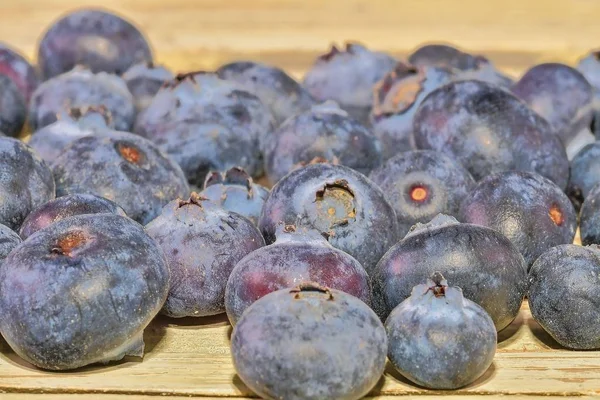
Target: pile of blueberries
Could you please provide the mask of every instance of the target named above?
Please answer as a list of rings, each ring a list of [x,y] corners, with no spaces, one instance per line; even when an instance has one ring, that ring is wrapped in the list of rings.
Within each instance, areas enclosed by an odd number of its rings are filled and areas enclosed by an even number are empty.
[[[574,350],[600,349],[600,158],[600,52],[585,56],[576,69],[556,62],[534,66],[515,82],[498,71],[488,59],[445,45],[424,45],[403,61],[352,42],[319,57],[300,83],[276,67],[245,61],[229,63],[216,70],[176,74],[154,64],[150,46],[137,28],[114,13],[90,9],[73,11],[56,21],[40,39],[37,68],[8,46],[0,46],[0,330],[5,340],[20,357],[43,370],[67,370],[144,354],[143,330],[158,313],[174,318],[210,316],[226,312],[233,327],[231,347],[234,365],[242,381],[260,397],[276,399],[357,399],[367,394],[381,378],[387,359],[405,377],[419,386],[436,389],[458,389],[479,379],[493,362],[498,334],[515,319],[527,295],[533,317],[560,345]],[[20,139],[26,120],[32,133],[27,143]],[[572,245],[579,224],[584,247]],[[260,177],[271,189],[254,182]]]

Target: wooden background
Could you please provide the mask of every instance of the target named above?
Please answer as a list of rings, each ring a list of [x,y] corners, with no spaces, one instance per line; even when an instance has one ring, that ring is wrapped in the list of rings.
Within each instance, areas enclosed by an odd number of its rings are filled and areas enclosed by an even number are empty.
[[[600,47],[600,0],[594,0],[397,0],[106,0],[102,2],[65,0],[0,0],[0,39],[20,49],[29,57],[34,57],[38,38],[49,24],[62,13],[79,6],[99,4],[116,11],[137,23],[152,43],[157,60],[177,71],[214,68],[233,59],[254,59],[281,66],[299,78],[318,54],[325,52],[331,43],[358,40],[373,48],[388,51],[402,57],[423,42],[443,40],[489,56],[502,69],[515,77],[534,63],[551,60],[572,63],[592,48]],[[43,373],[20,360],[0,338],[0,399],[78,400],[96,398],[103,400],[127,400],[168,396],[177,400],[193,396],[206,398],[243,397],[251,394],[236,376],[231,364],[228,343],[229,326],[223,317],[195,320],[188,319],[175,321],[160,317],[146,331],[146,353],[144,361],[130,359],[103,368],[95,366],[68,373]],[[502,340],[492,368],[477,382],[457,392],[445,392],[446,398],[480,400],[510,395],[510,399],[589,398],[600,396],[600,353],[564,351],[531,318],[526,304],[519,317],[501,336]],[[429,395],[437,398],[443,393],[426,391],[412,386],[388,367],[385,376],[371,394],[382,400],[401,395],[406,400]]]

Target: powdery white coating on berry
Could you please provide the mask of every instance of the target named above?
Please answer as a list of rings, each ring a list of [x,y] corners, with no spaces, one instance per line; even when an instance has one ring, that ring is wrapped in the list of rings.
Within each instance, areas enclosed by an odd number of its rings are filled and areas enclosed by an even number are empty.
[[[456,389],[468,385],[484,374],[492,363],[496,349],[497,336],[494,323],[484,309],[475,303],[463,297],[462,292],[458,287],[443,287],[444,294],[436,296],[433,289],[437,286],[430,279],[427,284],[415,286],[410,296],[393,310],[385,323],[389,344],[388,356],[392,364],[403,376],[419,385],[432,389]]]
[[[276,241],[272,244],[252,252],[238,262],[229,278],[225,295],[225,305],[230,322],[235,325],[246,309],[253,303],[269,293],[282,289],[296,286],[304,282],[314,282],[322,286],[340,290],[359,298],[369,306],[371,302],[371,287],[367,273],[356,259],[330,245],[325,238],[313,230],[306,232],[301,229],[296,231],[294,226],[294,231],[278,230]]]
[[[156,94],[164,84],[172,80],[174,76],[172,72],[163,66],[158,66],[145,62],[136,64],[127,70],[122,76],[134,98],[138,112],[148,107]]]
[[[94,363],[120,359],[126,355],[143,356],[143,331],[160,309],[167,295],[169,283],[169,271],[163,253],[157,245],[144,231],[142,226],[125,217],[109,214],[75,216],[58,222],[34,234],[14,249],[0,268],[0,331],[14,351],[27,361],[41,368],[53,370],[67,370]]]
[[[233,330],[231,344],[234,367],[242,380],[253,392],[266,399],[304,400],[309,399],[330,399],[351,400],[360,399],[370,391],[381,377],[386,362],[387,342],[385,329],[371,309],[357,298],[337,290],[314,291],[308,287],[304,289],[284,289],[268,294],[249,307]]]
[[[243,257],[264,245],[264,240],[256,227],[247,219],[238,214],[224,210],[217,205],[192,193],[189,201],[175,200],[166,205],[160,215],[146,226],[146,230],[162,248],[166,256],[171,272],[171,288],[162,312],[170,317],[199,317],[219,314],[225,312],[224,298],[227,281],[234,267]]]
[[[112,200],[124,209],[128,216],[141,223],[147,223],[157,216],[168,202],[188,195],[189,189],[185,176],[177,164],[163,153],[151,142],[137,135],[124,132],[106,130],[76,140],[67,147],[55,161],[52,166],[57,185],[58,196],[77,193],[85,193],[92,194]]]
[[[539,257],[532,267],[530,273],[529,302],[532,315],[537,322],[561,345],[574,350],[600,349],[600,294],[598,287],[600,276],[600,251],[597,246],[584,247],[573,245],[562,245],[550,249]]]
[[[479,182],[462,204],[458,216],[460,221],[489,227],[505,235],[522,254],[528,266],[531,266],[538,256],[550,248],[562,244],[572,243],[577,226],[577,214],[569,199],[561,189],[549,180],[539,175],[525,172],[506,172],[492,175]]]
[[[32,147],[34,151],[48,163],[51,164],[69,144],[78,139],[93,134],[94,130],[85,128],[83,129],[78,125],[72,121],[64,120],[59,120],[42,128],[34,133],[27,144]]]
[[[2,264],[8,255],[17,245],[21,243],[21,238],[16,232],[12,230],[8,227],[4,225],[0,224],[0,265]]]
[[[310,108],[315,101],[304,87],[297,82],[281,69],[271,66],[259,63],[248,61],[238,61],[221,66],[216,72],[222,79],[231,80],[243,85],[244,89],[258,97],[263,103],[269,107],[278,125],[284,122],[285,120]]]
[[[35,69],[24,57],[15,50],[4,43],[0,42],[0,74],[8,77],[15,83],[18,88],[20,93],[25,100],[25,104],[27,104],[33,92],[39,83],[39,78]]]
[[[456,161],[437,152],[426,150],[404,152],[388,160],[380,167],[372,171],[369,177],[382,189],[390,203],[394,207],[400,228],[400,235],[405,235],[414,224],[427,222],[440,213],[451,215],[457,215],[462,201],[475,186],[475,182],[467,170]],[[424,192],[424,198],[414,198],[413,192],[420,189]]]
[[[595,142],[587,145],[576,154],[571,163],[570,180],[569,179],[568,193],[572,194],[581,199],[585,199],[593,188],[600,182],[600,142]]]
[[[34,130],[39,129],[56,121],[58,115],[72,108],[105,107],[110,112],[116,129],[123,131],[130,131],[134,123],[136,112],[132,96],[127,87],[125,81],[118,76],[102,72],[94,73],[88,69],[81,67],[76,67],[70,71],[48,80],[41,84],[33,94],[29,107],[29,122]]]
[[[17,86],[9,77],[5,76],[0,73],[0,131],[6,135],[15,137],[18,136],[22,129],[27,115],[26,103]]]
[[[295,168],[299,163],[307,163],[316,158],[323,158],[329,161],[337,160],[340,165],[344,165],[366,175],[374,168],[379,166],[382,161],[382,148],[379,139],[375,136],[363,125],[349,116],[334,103],[329,102],[314,106],[309,110],[290,118],[274,131],[271,140],[264,150],[265,158],[265,170],[270,182],[274,184]]]
[[[518,314],[527,289],[527,267],[520,253],[508,239],[499,233],[489,228],[470,224],[448,224],[435,228],[422,230],[409,235],[391,248],[379,262],[372,276],[374,309],[382,319],[386,319],[392,309],[409,297],[413,287],[423,282],[423,279],[438,271],[451,282],[462,289],[465,297],[483,307],[490,314],[498,332],[509,325]]]
[[[14,230],[18,230],[26,216],[33,210],[55,197],[55,182],[51,170],[42,159],[38,157],[30,147],[16,139],[0,137],[0,199],[0,223],[5,225]]]

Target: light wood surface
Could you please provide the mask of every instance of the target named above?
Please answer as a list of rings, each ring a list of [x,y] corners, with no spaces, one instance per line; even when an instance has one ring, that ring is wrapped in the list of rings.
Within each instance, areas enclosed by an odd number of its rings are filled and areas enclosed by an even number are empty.
[[[326,51],[331,43],[358,40],[375,49],[386,50],[402,58],[422,42],[443,40],[489,56],[504,71],[516,77],[534,63],[551,60],[573,63],[590,49],[600,47],[600,0],[507,0],[499,1],[463,0],[329,0],[123,0],[85,1],[63,0],[0,0],[0,39],[20,49],[30,58],[35,58],[37,40],[47,26],[63,12],[80,6],[101,4],[131,19],[148,35],[158,60],[176,71],[211,69],[234,59],[253,59],[277,65],[300,77],[317,55]],[[231,329],[223,316],[201,320],[171,320],[160,317],[145,331],[146,353],[143,361],[132,359],[105,367],[95,366],[68,373],[48,373],[36,369],[20,360],[0,338],[0,400],[79,400],[93,398],[104,400],[146,400],[162,396],[179,399],[195,396],[206,398],[243,397],[252,395],[235,374],[230,359],[228,337]],[[591,398],[600,396],[600,352],[569,352],[560,348],[533,320],[525,303],[517,320],[503,333],[493,366],[483,378],[467,388],[454,392],[431,392],[410,385],[389,367],[372,394],[381,400],[401,395],[404,399],[437,398],[478,400],[509,397],[513,399]]]

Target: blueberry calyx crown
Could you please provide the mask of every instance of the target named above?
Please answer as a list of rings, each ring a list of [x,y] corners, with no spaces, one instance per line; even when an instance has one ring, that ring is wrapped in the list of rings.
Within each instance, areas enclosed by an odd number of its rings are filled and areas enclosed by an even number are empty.
[[[446,289],[448,288],[447,281],[440,272],[436,271],[431,275],[430,280],[433,285],[428,288],[428,291],[432,291],[435,297],[444,297],[446,293]]]
[[[210,200],[206,197],[195,192],[192,192],[189,199],[187,200],[178,199],[178,208],[181,208],[187,205],[194,205],[198,206],[202,208],[202,202],[204,201],[208,201]]]
[[[406,112],[415,102],[418,96],[423,90],[423,82],[426,80],[424,70],[405,63],[399,62],[394,69],[384,76],[373,88],[373,109],[372,114],[376,119]]]
[[[338,226],[344,226],[348,225],[350,221],[356,218],[356,210],[355,197],[354,193],[350,187],[347,180],[343,179],[337,179],[332,183],[325,183],[323,187],[315,192],[315,202],[317,205],[317,212],[323,221],[329,221],[329,228],[334,228]]]
[[[184,73],[180,73],[175,76],[175,78],[170,81],[165,82],[163,85],[164,88],[174,88],[185,81],[190,81],[197,84],[195,77],[198,75],[205,75],[214,74],[214,72],[202,70],[198,70],[196,71],[192,71]]]
[[[87,241],[86,235],[80,231],[72,231],[63,236],[57,240],[55,246],[51,248],[50,252],[55,255],[68,256],[72,256],[72,251],[83,244]]]
[[[253,188],[252,186],[253,182],[252,177],[241,167],[237,166],[229,169],[223,174],[218,171],[213,171],[207,175],[204,185],[204,189],[210,186],[218,184],[227,185],[235,185],[244,186],[247,190],[249,199],[253,197]]]
[[[301,282],[298,286],[291,289],[289,294],[295,294],[294,299],[301,299],[301,293],[306,292],[317,292],[329,295],[328,300],[329,301],[335,300],[333,294],[329,288],[318,284],[314,282]]]
[[[321,232],[320,230],[310,227],[302,226],[298,226],[294,224],[287,224],[280,222],[276,227],[275,236],[276,242],[287,241],[297,241],[301,243],[317,242],[321,243],[324,238],[327,242],[331,235],[327,232]]]
[[[74,121],[78,121],[87,116],[94,114],[101,116],[104,120],[107,126],[111,126],[113,119],[112,114],[106,106],[102,105],[91,105],[93,106],[79,107],[73,107],[68,109],[67,112],[68,117]],[[60,114],[56,116],[60,119]]]

